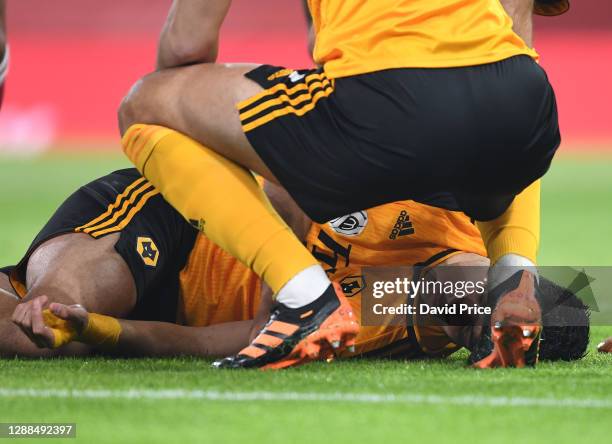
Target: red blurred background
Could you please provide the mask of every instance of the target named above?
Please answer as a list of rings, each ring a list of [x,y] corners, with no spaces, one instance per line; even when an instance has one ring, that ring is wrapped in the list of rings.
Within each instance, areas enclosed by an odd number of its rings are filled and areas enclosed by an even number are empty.
[[[21,0],[8,2],[8,29],[12,57],[4,108],[0,116],[0,149],[41,151],[50,147],[92,149],[105,147],[115,149],[118,138],[116,127],[116,107],[133,82],[153,68],[157,38],[171,0],[133,0],[111,1],[79,0]],[[538,18],[536,26],[536,46],[557,92],[566,150],[612,149],[612,118],[609,109],[612,99],[612,3],[605,0],[574,0],[570,13],[558,18]],[[225,61],[253,61],[299,67],[310,66],[310,61],[306,49],[306,32],[300,0],[235,0],[223,30],[220,60]]]

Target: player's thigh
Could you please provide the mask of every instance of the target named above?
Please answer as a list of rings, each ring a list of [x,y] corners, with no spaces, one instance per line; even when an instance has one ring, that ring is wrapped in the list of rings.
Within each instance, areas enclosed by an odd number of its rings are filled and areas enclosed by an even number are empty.
[[[258,66],[251,64],[202,64],[165,70],[148,75],[137,83],[124,100],[119,113],[120,125],[124,133],[130,125],[137,123],[154,124],[168,127],[190,136],[227,158],[272,180],[273,175],[254,150],[245,135],[241,126],[237,104],[263,91],[262,87],[244,75]]]
[[[120,236],[117,232],[96,240],[87,234],[71,233],[50,239],[39,246],[30,257],[27,268],[27,298],[45,295],[53,301],[69,304],[80,304],[90,311],[121,317],[130,313],[136,304],[136,288],[132,274],[124,259],[118,254],[114,247]]]

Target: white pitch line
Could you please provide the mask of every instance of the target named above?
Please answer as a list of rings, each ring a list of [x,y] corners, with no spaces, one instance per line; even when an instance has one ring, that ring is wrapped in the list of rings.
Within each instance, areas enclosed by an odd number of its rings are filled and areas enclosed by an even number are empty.
[[[82,390],[22,388],[24,389],[0,388],[0,398],[52,398],[75,399],[111,399],[144,400],[170,399],[181,400],[231,401],[236,402],[261,401],[326,402],[377,404],[418,404],[441,405],[522,407],[526,406],[562,408],[612,409],[612,399],[584,398],[586,399],[568,398],[502,397],[490,396],[452,396],[417,394],[397,394],[351,393],[277,392],[270,391],[242,392],[173,389],[147,390],[132,389],[126,390]]]

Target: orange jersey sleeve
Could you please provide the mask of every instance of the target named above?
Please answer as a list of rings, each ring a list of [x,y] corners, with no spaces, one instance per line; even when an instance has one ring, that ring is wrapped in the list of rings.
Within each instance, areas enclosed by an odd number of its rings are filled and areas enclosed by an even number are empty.
[[[313,57],[317,63],[323,65],[326,73],[331,78],[348,76],[386,69],[415,67],[430,68],[469,66],[490,63],[522,54],[537,58],[537,54],[512,30],[512,22],[498,0],[308,0],[316,37]]]

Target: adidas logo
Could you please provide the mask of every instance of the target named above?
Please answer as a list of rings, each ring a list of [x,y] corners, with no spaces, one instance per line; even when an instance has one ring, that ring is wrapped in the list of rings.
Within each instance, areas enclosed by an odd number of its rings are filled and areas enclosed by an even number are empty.
[[[414,234],[415,232],[414,228],[407,211],[403,210],[400,214],[388,238],[395,241],[398,237],[401,237]]]
[[[289,80],[294,83],[295,83],[301,80],[305,77],[305,74],[301,74],[301,73],[297,71],[293,71],[289,76]]]

